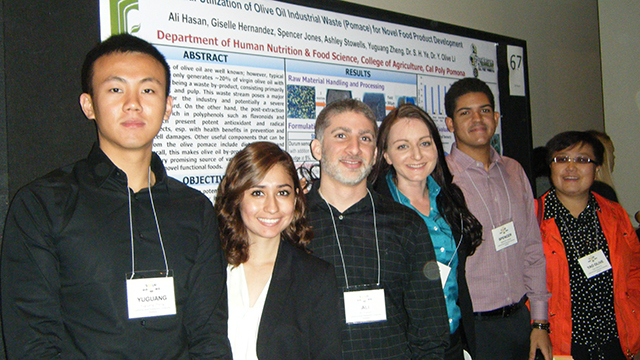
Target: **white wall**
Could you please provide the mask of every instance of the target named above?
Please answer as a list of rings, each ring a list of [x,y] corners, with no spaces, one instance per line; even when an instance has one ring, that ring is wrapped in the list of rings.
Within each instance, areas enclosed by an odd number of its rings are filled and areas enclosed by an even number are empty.
[[[605,129],[612,139],[616,149],[616,163],[613,175],[617,193],[621,203],[631,215],[640,210],[640,67],[640,2],[627,0],[608,0],[599,2],[600,41],[601,47],[605,119]]]

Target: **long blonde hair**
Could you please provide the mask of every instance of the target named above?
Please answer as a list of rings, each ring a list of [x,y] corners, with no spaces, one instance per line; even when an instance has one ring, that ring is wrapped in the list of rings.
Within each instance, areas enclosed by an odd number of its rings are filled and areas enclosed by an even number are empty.
[[[596,137],[603,145],[605,149],[603,160],[600,169],[596,174],[596,180],[603,182],[615,189],[613,180],[612,175],[614,163],[614,147],[611,139],[606,133],[595,130],[590,130],[587,132]]]

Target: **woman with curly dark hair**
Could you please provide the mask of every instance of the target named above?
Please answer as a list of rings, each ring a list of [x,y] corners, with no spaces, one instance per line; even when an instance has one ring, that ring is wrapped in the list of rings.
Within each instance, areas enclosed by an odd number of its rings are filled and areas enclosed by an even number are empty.
[[[229,304],[229,338],[235,360],[261,359],[341,359],[341,332],[337,288],[333,266],[309,254],[305,249],[313,235],[304,216],[306,203],[291,156],[274,144],[267,142],[257,142],[247,146],[234,156],[219,187],[215,203],[223,248],[228,263],[227,274],[227,285]]]
[[[463,360],[463,347],[474,356],[475,340],[473,311],[465,276],[465,259],[473,253],[482,240],[482,226],[468,209],[462,192],[457,185],[452,183],[453,178],[447,166],[441,140],[436,125],[426,112],[413,104],[403,104],[389,113],[383,121],[378,132],[377,146],[378,150],[374,171],[371,176],[376,191],[391,197],[396,201],[411,208],[421,216],[429,229],[429,235],[434,246],[442,280],[450,327],[450,345],[444,354],[447,360]]]

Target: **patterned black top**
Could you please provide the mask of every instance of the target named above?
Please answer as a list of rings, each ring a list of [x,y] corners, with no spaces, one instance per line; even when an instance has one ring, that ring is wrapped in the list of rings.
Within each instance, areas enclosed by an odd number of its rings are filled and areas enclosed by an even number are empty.
[[[586,207],[576,219],[557,197],[553,188],[546,197],[544,207],[544,219],[554,218],[562,238],[568,259],[572,310],[572,343],[588,347],[590,352],[601,353],[600,346],[618,340],[618,335],[614,308],[613,291],[613,271],[607,270],[588,279],[577,260],[601,249],[610,263],[609,248],[597,216],[600,207],[591,193]]]

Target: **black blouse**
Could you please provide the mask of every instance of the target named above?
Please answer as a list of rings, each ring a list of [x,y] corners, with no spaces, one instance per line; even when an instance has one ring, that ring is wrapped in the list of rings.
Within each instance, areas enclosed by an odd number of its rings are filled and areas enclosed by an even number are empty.
[[[552,189],[546,197],[544,207],[544,219],[554,218],[560,232],[568,259],[572,312],[572,343],[588,347],[590,352],[601,353],[600,347],[618,340],[613,294],[613,271],[607,270],[588,279],[580,265],[578,260],[601,249],[610,263],[609,248],[597,216],[600,209],[592,193],[586,207],[576,219],[557,198],[555,189]]]

